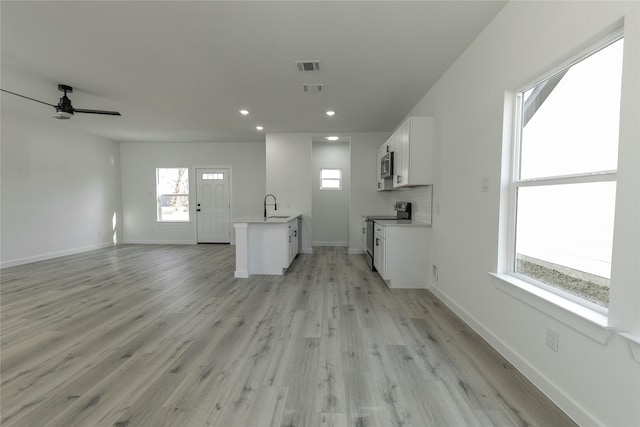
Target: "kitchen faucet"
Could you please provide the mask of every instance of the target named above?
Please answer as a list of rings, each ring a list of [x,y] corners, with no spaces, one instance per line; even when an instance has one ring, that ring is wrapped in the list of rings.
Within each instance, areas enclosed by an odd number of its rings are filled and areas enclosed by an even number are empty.
[[[274,210],[277,210],[277,206],[276,197],[272,194],[267,194],[264,199],[264,218],[267,218],[267,199],[270,195],[272,197],[274,201],[273,206],[274,206]]]

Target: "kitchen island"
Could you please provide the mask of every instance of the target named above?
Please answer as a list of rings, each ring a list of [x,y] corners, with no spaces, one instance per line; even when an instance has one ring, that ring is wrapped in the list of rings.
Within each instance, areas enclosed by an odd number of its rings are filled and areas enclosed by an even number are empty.
[[[236,247],[236,268],[233,277],[240,278],[247,278],[254,274],[283,275],[299,251],[301,237],[299,232],[300,228],[299,223],[301,219],[301,214],[282,214],[282,215],[266,217],[260,216],[250,216],[233,219]]]

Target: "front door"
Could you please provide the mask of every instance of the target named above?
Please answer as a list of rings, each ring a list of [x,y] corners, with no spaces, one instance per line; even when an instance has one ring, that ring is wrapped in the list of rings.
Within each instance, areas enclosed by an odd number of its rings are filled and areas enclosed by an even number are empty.
[[[196,169],[197,181],[197,203],[196,207],[197,225],[197,239],[198,243],[230,243],[230,233],[231,229],[230,218],[230,170],[225,168]]]

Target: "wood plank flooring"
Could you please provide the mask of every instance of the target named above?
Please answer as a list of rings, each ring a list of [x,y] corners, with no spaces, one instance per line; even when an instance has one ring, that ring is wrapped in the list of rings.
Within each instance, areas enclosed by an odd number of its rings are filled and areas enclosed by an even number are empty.
[[[285,276],[254,276],[248,279],[233,279],[235,248],[227,245],[157,246],[124,245],[97,251],[1,270],[0,419],[1,426],[221,426],[327,427],[332,426],[381,427],[430,426],[568,426],[574,423],[427,290],[389,290],[377,274],[368,270],[362,255],[347,255],[344,248],[316,248],[315,254],[300,254]]]

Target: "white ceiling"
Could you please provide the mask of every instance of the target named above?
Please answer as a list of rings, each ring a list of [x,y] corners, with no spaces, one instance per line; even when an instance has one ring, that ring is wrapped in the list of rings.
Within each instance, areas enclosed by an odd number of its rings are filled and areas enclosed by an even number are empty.
[[[75,87],[70,97],[75,108],[119,110],[123,117],[78,114],[70,120],[56,123],[120,141],[263,141],[265,132],[312,132],[335,133],[391,131],[506,3],[502,1],[137,1],[122,2],[104,1],[2,1],[0,5],[1,25],[1,88],[55,104],[62,94],[56,89],[59,82]],[[2,93],[2,108],[51,122],[53,108]],[[320,60],[320,70],[312,73],[297,72],[296,60]],[[302,83],[324,83],[325,93],[311,95],[302,91]],[[237,111],[246,107],[252,113],[244,118]],[[337,112],[331,119],[324,114],[328,108]],[[266,127],[262,133],[255,130],[257,123]]]

